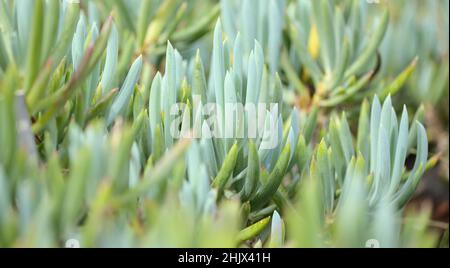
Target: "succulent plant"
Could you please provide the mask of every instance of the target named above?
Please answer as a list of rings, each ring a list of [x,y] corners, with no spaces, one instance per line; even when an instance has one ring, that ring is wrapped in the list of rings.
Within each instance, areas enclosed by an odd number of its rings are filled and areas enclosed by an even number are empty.
[[[262,47],[267,60],[267,64],[270,72],[275,74],[279,69],[279,62],[280,50],[283,44],[282,35],[282,31],[284,27],[284,12],[286,4],[284,0],[278,1],[272,0],[254,1],[250,0],[240,1],[229,1],[221,0],[221,16],[227,37],[234,41],[239,34],[243,55],[248,55],[253,47],[254,40],[258,40]]]
[[[369,197],[369,206],[376,207],[380,201],[392,202],[401,209],[411,196],[426,168],[428,151],[427,135],[423,126],[417,120],[409,127],[408,113],[405,106],[399,120],[392,106],[390,96],[384,101],[382,107],[376,95],[369,112],[368,103],[364,101],[361,107],[356,144],[356,150],[365,163],[363,167],[364,173],[360,175],[368,178],[370,186]],[[351,133],[345,115],[340,118],[336,116],[331,119],[327,138],[330,145],[330,151],[328,156],[329,166],[336,168],[337,182],[345,187],[345,176],[348,171],[348,164],[357,156],[351,140]],[[413,148],[416,153],[414,166],[411,171],[406,172],[405,163],[408,154]],[[324,143],[318,146],[324,155],[328,147]]]
[[[399,100],[394,97],[422,67],[412,73],[420,57],[404,69],[403,60],[398,69],[378,72],[380,44],[391,21],[384,5],[370,8],[371,19],[366,18],[367,4],[360,1],[206,1],[156,0],[136,1],[0,0],[0,247],[60,247],[75,239],[84,247],[364,247],[375,241],[382,247],[436,247],[439,237],[429,229],[429,209],[410,214],[405,208],[425,171],[436,165],[436,156],[429,158],[427,133],[423,124],[424,108],[418,108],[412,120],[406,106],[398,117],[395,108]],[[313,100],[304,105],[291,99],[309,100],[310,94]],[[407,158],[416,159],[410,168]]]
[[[441,155],[440,168],[440,176],[448,182],[449,175],[448,166],[448,146],[446,140],[443,136],[449,131],[446,123],[448,119],[448,84],[449,80],[448,61],[449,50],[447,41],[449,33],[448,22],[448,1],[438,1],[427,3],[420,1],[411,1],[406,5],[401,1],[389,6],[393,19],[387,31],[385,39],[380,48],[380,52],[385,63],[382,68],[383,76],[387,76],[393,72],[397,72],[403,65],[407,64],[408,58],[418,56],[417,70],[404,86],[405,88],[397,98],[406,101],[409,107],[419,107],[424,104],[424,118],[430,127],[429,139],[431,144],[436,144],[437,150]],[[398,45],[394,46],[388,45],[395,40]],[[407,24],[409,30],[405,30]]]
[[[413,1],[406,5],[401,5],[402,11],[398,11],[402,1],[390,8],[394,18],[386,33],[386,37],[381,47],[380,53],[386,62],[383,66],[383,71],[386,73],[398,72],[413,56],[419,56],[419,60],[416,74],[407,81],[408,88],[403,95],[407,94],[411,99],[411,104],[430,103],[435,104],[439,102],[445,94],[445,90],[448,86],[448,42],[444,41],[448,39],[448,3],[445,1],[440,1],[427,3],[419,1]],[[414,25],[413,30],[405,31],[405,25],[409,25],[411,29],[411,24]],[[398,42],[398,46],[392,46],[388,44],[394,40]]]

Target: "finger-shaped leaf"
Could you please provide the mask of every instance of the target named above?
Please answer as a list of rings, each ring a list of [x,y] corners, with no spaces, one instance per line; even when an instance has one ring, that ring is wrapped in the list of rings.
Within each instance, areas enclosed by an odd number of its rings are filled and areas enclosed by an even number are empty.
[[[278,248],[282,247],[284,240],[284,225],[283,221],[277,211],[274,211],[272,218],[271,225],[271,231],[270,238],[269,247],[274,248]]]
[[[322,49],[320,49],[321,57],[324,63],[325,69],[327,73],[331,72],[331,66],[333,66],[334,59],[335,45],[332,25],[331,20],[333,19],[330,6],[328,1],[321,0],[317,1],[312,1],[312,8],[314,16],[315,21],[317,24],[319,38]]]
[[[316,161],[317,165],[317,171],[318,179],[320,179],[323,193],[325,209],[327,213],[331,212],[334,204],[335,186],[334,176],[329,161],[328,156],[328,149],[324,141],[322,140],[317,149]]]
[[[337,210],[336,211],[336,239],[339,247],[359,247],[363,246],[367,238],[365,236],[368,226],[368,221],[365,214],[368,209],[367,194],[364,185],[363,177],[359,177],[354,173],[358,172],[351,172],[345,180],[346,183],[340,198],[340,202]],[[353,169],[355,162],[353,160],[348,169]],[[360,172],[364,172],[364,166],[362,166]],[[363,160],[360,156],[358,161]]]
[[[248,143],[248,147],[249,146],[247,171],[244,186],[241,197],[241,200],[244,202],[250,199],[257,189],[257,185],[259,180],[259,170],[260,170],[258,154],[255,144],[251,141]]]
[[[193,93],[197,95],[201,96],[201,102],[206,105],[207,99],[207,91],[205,74],[202,61],[200,55],[200,50],[197,50],[196,56],[194,62],[194,67],[192,81],[192,85]]]
[[[311,140],[313,136],[315,128],[317,123],[318,109],[317,107],[314,107],[308,116],[304,124],[302,132],[304,137],[305,141],[306,144],[310,143]]]
[[[137,82],[139,77],[142,66],[142,58],[140,55],[135,61],[131,67],[129,72],[117,96],[112,104],[106,120],[108,125],[112,123],[115,118],[123,113],[134,91]]]
[[[5,167],[9,167],[13,160],[14,160],[13,156],[16,150],[16,144],[17,132],[16,134],[15,96],[17,72],[14,65],[9,67],[3,79],[0,83],[0,88],[2,89],[0,92],[0,122],[1,126],[0,131],[0,142],[2,145],[2,150],[0,150],[0,162]]]
[[[275,73],[278,69],[279,61],[280,49],[282,42],[283,15],[283,11],[284,7],[280,10],[280,8],[277,4],[277,0],[270,0],[269,5],[269,16],[271,19],[271,23],[269,23],[268,38],[268,60],[270,68],[270,73]]]
[[[42,60],[47,60],[50,53],[53,45],[57,39],[58,34],[58,30],[60,15],[60,0],[51,0],[47,1],[44,22],[44,30],[42,42]]]
[[[398,237],[396,237],[399,232],[398,228],[400,228],[399,223],[400,222],[396,222],[397,217],[395,207],[391,204],[385,203],[381,203],[377,208],[375,213],[373,225],[373,237],[376,237],[380,247],[387,248],[391,248],[398,247]]]
[[[242,47],[241,34],[238,32],[234,41],[233,54],[233,68],[235,72],[236,81],[236,85],[238,98],[241,103],[243,103],[244,98],[243,91],[243,60]],[[226,1],[221,1],[224,2],[228,2]]]
[[[134,22],[134,21],[127,6],[123,0],[117,0],[113,2],[117,7],[117,9],[119,13],[121,16],[120,16],[124,21],[127,28],[129,28],[130,31],[135,32],[136,32],[136,28]]]
[[[376,165],[377,153],[377,140],[378,142],[380,120],[381,106],[379,100],[377,96],[373,98],[371,110],[370,127],[370,171],[374,173],[377,163]]]
[[[16,18],[19,46],[19,50],[22,55],[26,55],[26,49],[28,46],[30,38],[29,34],[32,26],[33,20],[33,11],[34,1],[28,0],[17,0],[14,4],[16,14]],[[23,62],[24,58],[20,61]]]
[[[421,177],[424,173],[427,162],[428,152],[428,144],[426,132],[424,128],[420,123],[416,121],[418,134],[417,135],[417,151],[416,158],[413,169],[410,174],[406,182],[397,193],[393,202],[401,209],[411,197],[419,182]]]
[[[66,53],[71,41],[72,41],[73,35],[76,29],[80,11],[80,7],[78,3],[72,2],[68,3],[66,9],[63,22],[61,27],[65,30],[59,35],[58,40],[51,51],[51,57],[55,64],[59,64],[59,63]]]
[[[86,37],[87,33],[86,19],[84,15],[81,15],[79,20],[77,24],[77,26],[72,43],[72,63],[75,71],[76,70],[77,70],[80,63],[82,59],[84,53]]]
[[[389,190],[390,194],[392,194],[400,184],[400,181],[404,167],[405,162],[407,153],[408,129],[408,114],[405,106],[404,106],[401,119],[395,154],[395,158],[391,176],[391,184]]]
[[[332,90],[341,83],[344,77],[345,68],[346,68],[350,52],[349,51],[349,46],[348,41],[349,40],[345,39],[343,44],[342,51],[337,57],[336,66],[334,70],[333,71],[333,79],[330,83],[330,89]]]
[[[351,158],[351,157],[355,155],[353,144],[352,135],[347,121],[345,112],[341,115],[341,120],[339,120],[339,138],[341,142],[344,155],[346,161],[349,162]]]
[[[114,144],[114,153],[112,156],[112,167],[109,171],[108,175],[112,178],[114,190],[120,193],[124,191],[128,188],[130,183],[129,176],[129,157],[131,149],[136,138],[143,124],[144,119],[146,111],[142,110],[137,119],[133,122],[132,128],[125,128],[122,133],[120,128],[114,129],[117,141],[118,144]]]
[[[388,25],[389,17],[388,11],[385,11],[382,16],[378,26],[368,42],[366,46],[359,56],[347,70],[345,73],[345,77],[349,77],[355,74],[361,70],[371,59],[376,52],[377,49],[383,38],[386,31]]]
[[[231,148],[232,138],[237,137],[238,129],[243,121],[238,121],[241,116],[237,106],[237,98],[235,84],[234,74],[232,71],[226,73],[224,87],[225,90],[224,99],[225,110],[226,112],[224,116],[225,121],[224,122],[224,137],[228,139],[225,140],[225,148],[227,149]]]
[[[417,127],[418,125],[414,122],[422,122],[424,121],[425,111],[425,107],[422,105],[420,105],[415,114],[413,118],[410,131],[408,137],[408,150],[412,149],[413,147],[417,145],[417,135],[418,131]]]
[[[235,166],[238,153],[238,147],[237,143],[234,143],[234,144],[229,151],[219,172],[212,182],[213,187],[217,187],[219,192],[218,197],[220,199],[222,195],[226,185],[229,179],[233,172]]]
[[[297,166],[299,170],[299,173],[302,174],[304,170],[307,170],[308,168],[309,163],[308,162],[310,158],[310,151],[303,136],[304,135],[300,135],[297,145],[296,150],[296,155],[295,157],[297,162]]]
[[[268,202],[273,195],[278,189],[280,185],[285,174],[286,169],[289,162],[290,154],[290,144],[288,143],[284,148],[275,166],[271,172],[267,180],[267,183],[260,188],[253,199],[251,201],[252,209],[256,209],[261,207],[267,202]]]
[[[175,42],[183,41],[184,42],[188,42],[196,40],[208,32],[209,27],[218,16],[220,12],[220,8],[218,4],[212,8],[208,14],[203,16],[197,21],[183,29],[181,29],[173,33],[171,40]]]
[[[359,117],[358,126],[358,131],[357,135],[356,148],[357,152],[361,153],[364,158],[364,159],[369,160],[370,158],[370,135],[369,106],[369,102],[365,98],[362,104]]]
[[[25,81],[25,90],[29,91],[37,76],[40,68],[42,53],[42,36],[44,16],[44,4],[45,4],[43,0],[35,0],[34,3],[30,37],[28,45],[27,60],[27,75]],[[22,18],[18,21],[27,20],[24,18]]]
[[[244,229],[239,232],[236,238],[237,242],[236,241],[237,245],[238,245],[246,241],[255,237],[261,233],[267,226],[270,222],[271,217],[269,216],[255,223]]]
[[[374,175],[374,186],[371,193],[370,204],[372,205],[378,202],[384,196],[388,182],[390,174],[390,160],[389,149],[389,145],[387,132],[386,128],[380,126],[377,144],[377,149],[378,149],[376,157],[376,162],[377,164],[375,168]]]
[[[91,160],[92,154],[91,150],[87,148],[81,148],[73,162],[72,171],[71,175],[69,179],[68,184],[65,195],[63,205],[60,222],[62,227],[64,228],[65,232],[69,232],[76,226],[77,222],[83,211],[83,204],[85,196],[85,190],[86,181],[90,179]]]
[[[415,58],[392,82],[380,93],[380,98],[384,99],[386,96],[391,95],[395,95],[402,87],[408,79],[412,74],[417,64],[417,58]]]
[[[212,135],[208,125],[206,122],[203,122],[202,129],[202,137],[200,144],[201,144],[203,159],[208,162],[208,167],[210,176],[215,176],[219,170],[218,165],[219,167],[219,163],[216,156],[216,153],[214,145],[212,139],[210,138]]]
[[[176,61],[175,52],[170,42],[167,45],[165,73],[162,83],[163,87],[161,91],[163,108],[164,114],[164,135],[166,147],[170,147],[173,143],[173,139],[170,132],[170,127],[172,123],[171,118],[170,112],[173,104],[175,104],[177,97],[177,66]]]
[[[214,32],[214,41],[213,48],[212,69],[214,80],[214,89],[216,100],[218,107],[219,119],[219,123],[220,131],[222,131],[222,125],[223,121],[222,117],[224,114],[224,83],[225,71],[224,52],[222,40],[222,29],[220,20],[218,20],[215,27]]]
[[[115,85],[115,74],[117,65],[118,57],[118,33],[116,28],[113,24],[111,31],[108,41],[106,54],[106,58],[101,80],[102,92],[103,95],[107,94]],[[148,0],[143,2],[149,2]]]
[[[154,133],[156,129],[156,127],[160,125],[161,123],[161,77],[160,73],[157,73],[152,82],[149,100],[149,112],[150,126],[152,133],[152,139],[156,138]]]

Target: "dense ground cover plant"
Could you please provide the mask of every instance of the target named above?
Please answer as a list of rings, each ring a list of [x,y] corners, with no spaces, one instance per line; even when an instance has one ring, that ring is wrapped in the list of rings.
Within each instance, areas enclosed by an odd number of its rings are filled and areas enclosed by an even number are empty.
[[[84,247],[363,247],[369,240],[383,247],[435,247],[447,243],[436,230],[430,228],[430,207],[411,212],[406,208],[425,172],[435,167],[443,151],[429,146],[426,119],[418,96],[407,102],[398,95],[410,95],[418,85],[434,94],[426,100],[436,104],[445,92],[442,88],[448,81],[448,52],[436,53],[431,43],[415,49],[398,59],[389,56],[390,44],[397,42],[395,32],[402,31],[402,19],[392,20],[392,14],[409,14],[415,10],[398,11],[395,6],[383,3],[371,5],[363,1],[227,1],[164,0],[122,1],[0,0],[0,247],[59,247],[74,238]],[[436,57],[422,61],[423,54]]]

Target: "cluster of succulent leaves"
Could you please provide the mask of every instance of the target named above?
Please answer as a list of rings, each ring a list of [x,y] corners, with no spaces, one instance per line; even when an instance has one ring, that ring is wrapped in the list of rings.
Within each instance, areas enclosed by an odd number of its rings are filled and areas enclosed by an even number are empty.
[[[378,52],[390,22],[390,15],[385,6],[371,7],[364,1],[300,1],[256,0],[234,1],[155,0],[133,1],[0,0],[0,247],[60,247],[69,239],[78,239],[83,247],[364,247],[367,240],[377,239],[382,247],[436,247],[438,237],[428,229],[429,211],[425,209],[418,214],[404,214],[405,205],[412,196],[424,172],[435,164],[436,158],[429,158],[427,134],[421,123],[423,111],[396,110],[395,96],[414,75],[417,60],[412,55],[407,64],[391,71],[379,71],[384,59]],[[228,103],[278,103],[276,132],[280,138],[273,149],[262,147],[264,132],[257,138],[174,138],[171,134],[171,106],[177,103],[185,104],[181,117],[197,117],[194,96],[200,96],[201,103],[215,103],[220,110]],[[240,122],[221,111],[220,115],[234,126],[246,128],[249,119]],[[181,124],[178,131],[188,135],[193,126]],[[411,169],[405,164],[408,156],[416,158]],[[199,121],[203,132],[211,131],[206,123]],[[391,43],[397,42],[396,35],[391,35]]]
[[[448,146],[445,138],[448,134],[448,123],[449,114],[448,110],[449,64],[449,48],[448,44],[449,32],[449,10],[447,1],[435,1],[431,2],[417,1],[408,2],[402,1],[395,1],[395,5],[390,5],[390,9],[393,19],[380,48],[380,52],[385,63],[381,71],[384,76],[397,72],[414,56],[418,56],[417,69],[407,81],[404,89],[397,98],[401,99],[410,107],[417,107],[424,110],[425,117],[428,117],[430,128],[429,141],[437,146],[442,155],[441,162],[439,168],[442,177],[448,182],[449,177],[448,164]],[[388,44],[395,41],[396,47]],[[420,107],[423,103],[425,107]]]
[[[408,90],[404,92],[411,104],[419,104],[423,102],[435,105],[439,103],[448,87],[448,61],[449,49],[448,45],[449,31],[448,20],[449,16],[448,5],[447,1],[428,2],[414,1],[409,4],[403,5],[401,0],[398,4],[402,6],[401,11],[395,6],[391,7],[394,18],[391,28],[388,29],[380,51],[386,62],[383,72],[387,74],[391,72],[398,72],[402,65],[406,65],[411,57],[418,56],[418,71],[407,81],[408,85]],[[395,39],[398,45],[394,46],[388,44]],[[410,25],[409,30],[405,30],[408,23]]]

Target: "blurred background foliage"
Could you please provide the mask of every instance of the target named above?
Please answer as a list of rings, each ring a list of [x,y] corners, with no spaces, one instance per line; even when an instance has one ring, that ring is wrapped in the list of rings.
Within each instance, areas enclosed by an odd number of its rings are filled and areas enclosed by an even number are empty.
[[[368,240],[376,238],[382,247],[448,247],[449,146],[448,141],[448,1],[280,0],[129,0],[0,0],[0,247],[62,247],[68,239],[79,239],[81,247],[365,247]],[[178,102],[186,104],[182,117],[196,118],[193,95],[201,95],[201,101],[223,105],[227,103],[278,103],[277,124],[267,131],[276,131],[281,138],[274,149],[263,149],[263,138],[217,139],[176,139],[170,136],[170,106]],[[188,134],[193,125],[180,125],[180,132]],[[262,116],[262,125],[270,127],[269,118]],[[240,127],[245,129],[249,122],[246,118]],[[209,132],[208,126],[202,123],[201,130]]]

